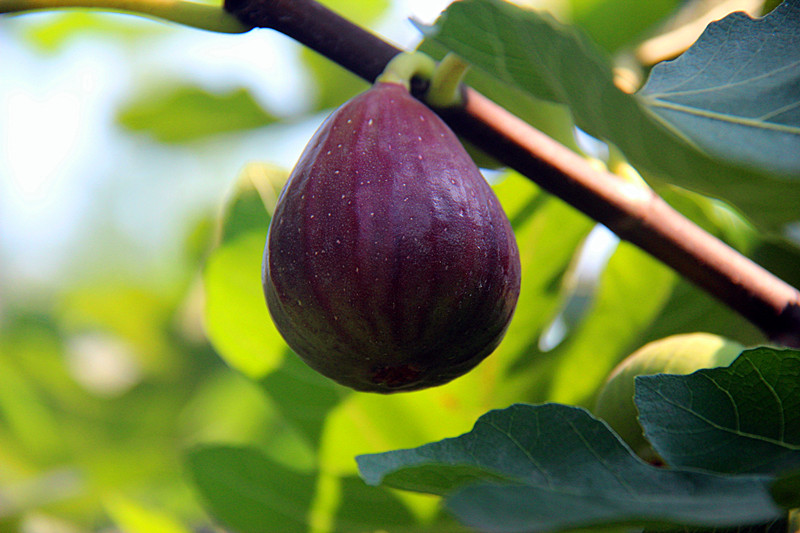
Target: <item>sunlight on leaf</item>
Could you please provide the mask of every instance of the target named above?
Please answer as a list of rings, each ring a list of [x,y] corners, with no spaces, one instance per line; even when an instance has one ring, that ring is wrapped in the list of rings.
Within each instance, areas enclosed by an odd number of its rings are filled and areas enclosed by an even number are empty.
[[[190,529],[186,527],[169,515],[146,508],[128,498],[120,497],[109,498],[105,505],[109,514],[121,530],[127,533],[189,533]]]
[[[218,352],[229,365],[252,378],[259,378],[278,366],[287,348],[271,319],[262,293],[261,282],[261,264],[265,239],[265,235],[250,233],[214,251],[209,258],[205,269],[204,278],[206,290],[206,321],[208,334]]]

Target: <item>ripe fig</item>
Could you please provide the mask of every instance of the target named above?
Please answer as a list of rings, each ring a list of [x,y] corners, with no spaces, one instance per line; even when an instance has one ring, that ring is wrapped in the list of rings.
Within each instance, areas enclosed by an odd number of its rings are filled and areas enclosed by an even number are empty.
[[[611,373],[599,394],[594,411],[595,415],[605,420],[626,443],[645,460],[656,460],[657,456],[646,439],[638,419],[638,413],[634,401],[634,377],[661,373],[674,374],[689,374],[700,369],[727,366],[736,359],[744,348],[740,343],[713,334],[701,332],[675,335],[651,342],[640,348],[621,362]]]
[[[452,132],[437,115],[411,96],[402,84],[380,82],[334,111],[311,139],[281,193],[269,229],[263,269],[263,284],[268,306],[276,326],[291,348],[311,367],[338,382],[358,390],[387,393],[413,390],[443,384],[469,371],[494,350],[505,333],[517,301],[520,284],[519,254],[510,224],[493,192]]]

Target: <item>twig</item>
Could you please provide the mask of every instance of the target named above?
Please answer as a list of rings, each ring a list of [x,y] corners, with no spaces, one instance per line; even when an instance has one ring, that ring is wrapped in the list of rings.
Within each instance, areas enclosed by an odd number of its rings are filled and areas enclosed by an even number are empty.
[[[22,13],[32,11],[77,8],[98,9],[108,11],[134,14],[173,22],[200,29],[223,33],[242,33],[250,30],[253,26],[244,26],[234,17],[218,6],[185,0],[0,0],[0,14]]]
[[[629,241],[663,262],[758,326],[773,342],[800,348],[800,292],[703,230],[676,211],[652,191],[628,184],[608,173],[598,171],[581,157],[469,88],[465,88],[465,103],[463,107],[437,110],[456,132],[492,156],[531,179],[540,186],[611,229],[621,238]],[[368,81],[374,81],[389,60],[401,50],[359,27],[312,0],[226,0],[225,8],[239,18],[245,25],[275,29],[320,53]]]

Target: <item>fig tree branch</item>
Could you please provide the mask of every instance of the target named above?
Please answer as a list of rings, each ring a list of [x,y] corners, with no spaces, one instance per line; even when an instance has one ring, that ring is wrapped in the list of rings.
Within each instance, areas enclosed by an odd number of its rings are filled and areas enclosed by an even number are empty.
[[[634,244],[669,266],[759,327],[772,341],[800,348],[800,292],[700,228],[671,207],[651,190],[629,184],[608,173],[596,170],[586,160],[471,89],[465,88],[464,107],[437,110],[456,132],[495,158],[529,178],[543,188],[609,228],[621,238]],[[243,25],[274,29],[313,49],[370,82],[375,80],[389,60],[402,51],[377,36],[353,24],[313,0],[226,0],[225,8],[239,19]]]

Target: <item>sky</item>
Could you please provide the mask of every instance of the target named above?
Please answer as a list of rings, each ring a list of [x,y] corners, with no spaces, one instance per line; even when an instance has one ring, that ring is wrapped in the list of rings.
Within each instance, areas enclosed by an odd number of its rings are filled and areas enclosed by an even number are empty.
[[[124,132],[114,125],[115,112],[134,86],[168,76],[186,77],[211,90],[221,90],[236,86],[247,86],[265,107],[288,114],[302,109],[310,88],[296,66],[289,39],[270,30],[257,30],[241,35],[224,35],[179,27],[151,39],[113,41],[93,34],[71,39],[53,53],[41,53],[26,40],[25,35],[54,17],[47,13],[0,19],[0,210],[0,287],[57,282],[76,261],[77,243],[92,237],[96,220],[111,220],[127,238],[140,243],[146,251],[172,246],[183,230],[174,223],[198,210],[220,202],[224,192],[247,161],[264,161],[290,168],[323,116],[315,116],[304,122],[290,123],[242,137],[213,138],[204,146],[161,146],[140,136]],[[408,18],[431,23],[449,1],[443,0],[396,0],[376,31],[399,45],[412,48],[420,37]],[[110,20],[120,21],[146,32],[159,23],[123,15],[108,15]]]

